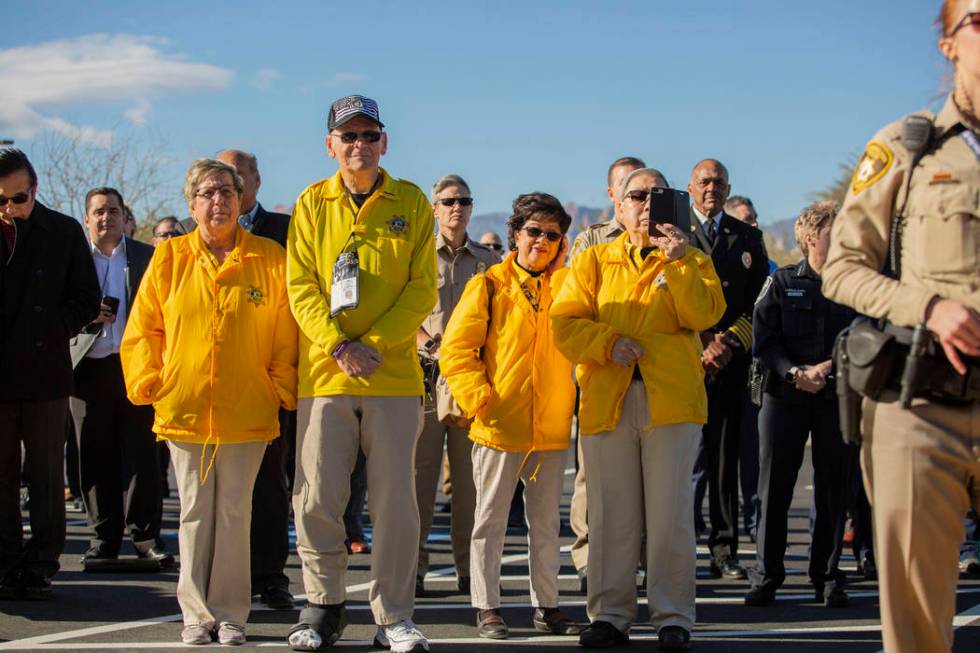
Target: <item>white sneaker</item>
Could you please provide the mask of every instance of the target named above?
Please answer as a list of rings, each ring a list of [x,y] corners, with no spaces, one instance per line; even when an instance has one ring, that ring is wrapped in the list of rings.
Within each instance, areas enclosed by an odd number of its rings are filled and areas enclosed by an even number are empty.
[[[288,638],[288,643],[293,651],[318,651],[324,643],[319,633],[315,629],[307,628],[290,634]]]
[[[394,653],[420,653],[429,651],[429,645],[427,640],[412,620],[404,620],[394,624],[379,627],[374,639],[374,646],[389,649]]]
[[[189,645],[202,645],[211,644],[213,640],[212,633],[212,626],[209,624],[192,624],[186,626],[182,629],[181,638],[182,643]]]

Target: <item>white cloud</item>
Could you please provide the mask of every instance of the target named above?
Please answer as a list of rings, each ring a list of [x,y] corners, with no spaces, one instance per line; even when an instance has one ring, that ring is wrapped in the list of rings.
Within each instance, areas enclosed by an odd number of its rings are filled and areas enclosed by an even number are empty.
[[[124,113],[125,118],[130,121],[133,125],[141,127],[146,125],[150,111],[152,107],[149,101],[145,100],[141,100],[134,106],[126,110]]]
[[[217,66],[190,62],[178,57],[162,53],[159,48],[167,43],[163,40],[150,37],[96,34],[71,39],[0,50],[0,86],[3,90],[3,99],[0,103],[0,132],[27,139],[45,128],[80,137],[91,142],[106,142],[111,133],[91,126],[75,125],[49,112],[54,109],[83,104],[114,102],[135,102],[134,106],[123,113],[133,124],[144,125],[151,107],[150,98],[161,94],[219,89],[231,83],[232,71]]]
[[[251,82],[252,86],[262,91],[268,91],[276,79],[277,79],[282,75],[279,71],[273,68],[263,67],[257,71]]]

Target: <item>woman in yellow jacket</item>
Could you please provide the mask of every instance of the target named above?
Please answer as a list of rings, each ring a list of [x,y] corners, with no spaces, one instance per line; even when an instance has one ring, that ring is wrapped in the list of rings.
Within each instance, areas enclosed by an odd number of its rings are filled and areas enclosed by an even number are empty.
[[[557,634],[577,634],[580,628],[558,610],[559,532],[559,506],[574,403],[571,363],[554,347],[548,309],[567,272],[562,266],[571,218],[555,197],[540,192],[518,196],[508,226],[512,252],[502,261],[469,281],[445,331],[441,348],[440,370],[461,409],[474,420],[470,429],[476,504],[471,544],[471,601],[476,610],[480,637],[505,639],[509,631],[500,613],[500,566],[510,503],[519,477],[524,480],[530,560],[529,564],[533,623],[537,629]]]
[[[155,411],[154,433],[169,443],[181,502],[179,542],[181,566],[176,594],[184,620],[183,643],[243,644],[251,597],[249,542],[252,489],[268,442],[279,435],[278,408],[296,408],[297,328],[289,309],[285,280],[285,251],[274,241],[251,235],[238,225],[239,203],[244,184],[234,168],[216,160],[198,159],[188,170],[184,193],[198,227],[192,234],[163,242],[156,249],[133,306],[120,349],[129,399],[135,404],[153,404]]]
[[[627,231],[611,243],[594,246],[575,257],[570,275],[552,305],[551,314],[557,348],[576,362],[581,394],[579,421],[586,472],[590,539],[587,613],[592,623],[581,633],[580,644],[600,649],[625,641],[636,614],[635,575],[644,533],[646,538],[647,593],[651,622],[658,631],[660,650],[686,650],[695,618],[695,569],[696,559],[691,472],[707,409],[698,333],[716,323],[725,309],[721,285],[710,258],[688,244],[685,234],[674,225],[657,225],[656,237],[648,234],[650,188],[668,186],[661,172],[641,168],[627,175],[618,191],[621,219]]]

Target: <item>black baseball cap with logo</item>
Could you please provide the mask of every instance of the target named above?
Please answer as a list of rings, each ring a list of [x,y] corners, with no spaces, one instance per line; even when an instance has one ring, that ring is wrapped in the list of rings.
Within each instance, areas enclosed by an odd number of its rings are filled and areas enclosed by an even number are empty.
[[[332,130],[359,116],[363,116],[373,121],[380,127],[385,127],[380,120],[378,105],[374,100],[360,95],[352,95],[337,100],[332,103],[328,117],[328,130]]]

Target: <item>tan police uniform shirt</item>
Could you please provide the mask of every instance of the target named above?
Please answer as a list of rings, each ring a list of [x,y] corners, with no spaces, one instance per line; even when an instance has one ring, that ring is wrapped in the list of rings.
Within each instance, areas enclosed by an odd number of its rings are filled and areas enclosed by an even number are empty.
[[[599,244],[613,241],[626,230],[615,218],[608,221],[591,225],[583,231],[576,237],[571,249],[569,260],[573,258],[579,253],[592,246]]]
[[[455,251],[440,233],[436,236],[436,250],[438,274],[437,280],[438,300],[433,310],[423,323],[422,328],[432,339],[441,339],[444,331],[453,311],[460,299],[466,284],[474,275],[485,272],[489,267],[501,261],[492,249],[473,240],[467,236],[463,246]]]
[[[889,233],[893,216],[902,209],[911,156],[900,141],[903,119],[884,127],[869,144],[859,162],[842,209],[834,222],[828,259],[822,271],[824,295],[871,317],[884,317],[901,326],[912,326],[924,322],[926,309],[932,297],[938,295],[980,310],[980,161],[962,134],[970,127],[950,97],[934,120],[934,148],[927,152],[914,168],[904,214],[906,219],[901,240],[901,278],[897,281],[879,273],[888,258]]]

